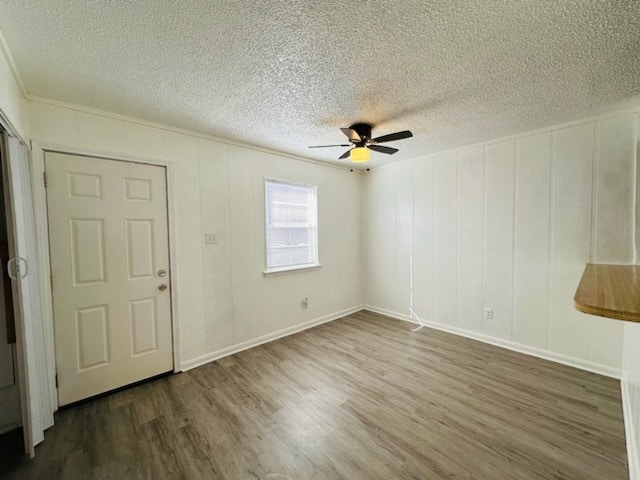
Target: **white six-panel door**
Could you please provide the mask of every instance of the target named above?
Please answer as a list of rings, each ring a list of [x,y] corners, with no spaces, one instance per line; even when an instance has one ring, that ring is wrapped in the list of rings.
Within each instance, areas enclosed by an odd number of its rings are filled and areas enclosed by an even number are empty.
[[[167,214],[166,180],[164,167],[48,152],[45,158],[54,316],[55,342],[59,406],[67,404],[172,370],[173,366]]]

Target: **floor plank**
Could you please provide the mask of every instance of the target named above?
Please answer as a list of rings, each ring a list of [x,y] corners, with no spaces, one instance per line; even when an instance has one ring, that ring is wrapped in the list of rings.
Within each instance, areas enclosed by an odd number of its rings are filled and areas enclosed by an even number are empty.
[[[528,479],[623,480],[628,478],[619,381],[427,328],[412,333],[411,325],[365,311],[183,373],[163,378],[65,409],[56,414],[56,426],[46,432],[45,442],[37,447],[35,460],[19,459],[11,448],[3,448],[0,477],[10,479],[225,479],[316,480],[339,479]]]

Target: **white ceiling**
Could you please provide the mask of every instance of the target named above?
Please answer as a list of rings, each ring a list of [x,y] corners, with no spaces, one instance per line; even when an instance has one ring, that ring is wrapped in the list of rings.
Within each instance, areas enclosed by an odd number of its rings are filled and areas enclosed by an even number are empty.
[[[414,138],[388,144],[401,150],[392,157],[372,152],[372,166],[521,132],[595,114],[610,105],[640,94],[640,1],[450,1],[400,0],[347,2],[335,0],[192,1],[0,0],[0,25],[28,93],[119,113],[320,160],[334,161],[345,149],[308,150],[307,145],[342,143],[346,138],[338,129],[360,120],[375,124],[374,136],[411,128]]]

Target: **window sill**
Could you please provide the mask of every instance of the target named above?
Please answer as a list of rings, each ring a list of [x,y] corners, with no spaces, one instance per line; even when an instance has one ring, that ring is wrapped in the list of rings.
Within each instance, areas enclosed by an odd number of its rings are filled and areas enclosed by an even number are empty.
[[[265,270],[262,274],[266,277],[278,276],[304,272],[316,270],[321,268],[323,266],[320,264],[315,264],[311,265],[305,265],[275,269]]]

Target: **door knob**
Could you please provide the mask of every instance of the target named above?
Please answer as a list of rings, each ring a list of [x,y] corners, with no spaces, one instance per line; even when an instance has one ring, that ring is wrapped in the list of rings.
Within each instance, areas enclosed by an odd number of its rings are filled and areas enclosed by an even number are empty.
[[[13,257],[7,261],[7,272],[9,277],[14,280],[19,279],[17,278],[24,279],[27,275],[27,261],[23,257],[17,256],[19,257]],[[21,268],[21,264],[24,264],[24,268]]]
[[[159,277],[163,277],[166,276],[166,271],[164,270],[159,270],[157,274]]]
[[[167,284],[160,284],[158,288],[161,291],[165,291],[167,288]]]

